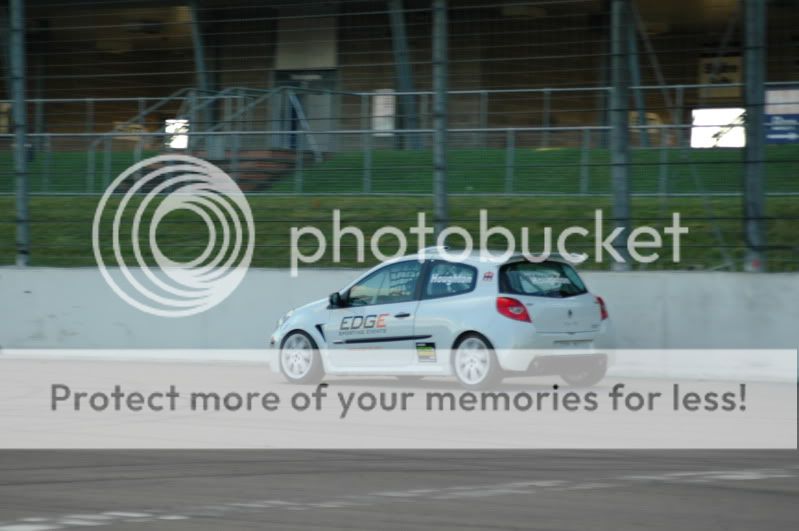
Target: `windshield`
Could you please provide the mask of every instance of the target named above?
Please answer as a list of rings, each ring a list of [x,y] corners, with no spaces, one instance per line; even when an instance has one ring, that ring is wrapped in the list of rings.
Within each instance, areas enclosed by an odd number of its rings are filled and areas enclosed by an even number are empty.
[[[584,284],[576,272],[570,265],[558,262],[533,263],[529,262],[518,262],[503,266],[500,270],[500,292],[505,293],[535,296],[562,298],[583,294],[587,292]]]

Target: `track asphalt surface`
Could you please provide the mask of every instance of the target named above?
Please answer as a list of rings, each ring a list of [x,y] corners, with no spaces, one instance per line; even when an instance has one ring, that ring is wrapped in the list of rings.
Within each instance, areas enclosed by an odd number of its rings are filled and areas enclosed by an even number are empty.
[[[110,528],[127,530],[238,529],[609,529],[797,529],[799,492],[799,461],[795,451],[698,452],[526,451],[376,451],[372,452],[318,451],[5,451],[0,453],[0,531],[44,531],[53,529]]]

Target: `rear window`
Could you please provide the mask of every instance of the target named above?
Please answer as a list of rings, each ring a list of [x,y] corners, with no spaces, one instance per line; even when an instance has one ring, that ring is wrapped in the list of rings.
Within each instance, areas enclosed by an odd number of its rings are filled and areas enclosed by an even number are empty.
[[[558,262],[544,262],[540,263],[518,262],[505,265],[500,268],[499,285],[502,293],[558,298],[570,297],[586,293],[586,288],[576,272],[570,265]]]

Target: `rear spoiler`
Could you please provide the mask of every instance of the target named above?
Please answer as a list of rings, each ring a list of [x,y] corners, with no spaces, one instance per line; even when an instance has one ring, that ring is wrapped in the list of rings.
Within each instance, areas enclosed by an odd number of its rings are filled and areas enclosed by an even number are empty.
[[[548,255],[544,255],[543,253],[528,253],[529,255],[537,258],[540,257],[545,257],[544,262],[549,261],[563,263],[571,265],[572,264],[559,253],[552,253]],[[516,253],[505,262],[506,264],[524,262],[530,261],[521,253]]]

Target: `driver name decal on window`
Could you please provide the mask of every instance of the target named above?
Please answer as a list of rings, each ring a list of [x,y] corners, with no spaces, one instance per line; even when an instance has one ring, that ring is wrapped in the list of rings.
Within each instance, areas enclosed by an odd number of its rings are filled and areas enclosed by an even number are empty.
[[[572,283],[568,278],[559,277],[557,273],[552,274],[551,272],[547,271],[534,270],[519,273],[526,281],[531,282],[542,288],[549,289],[560,289],[561,286]]]
[[[432,283],[443,283],[447,284],[456,283],[461,283],[468,284],[472,282],[473,277],[472,275],[460,274],[444,275],[446,274],[433,274],[433,275],[430,281]]]
[[[446,297],[470,292],[474,287],[477,274],[477,270],[473,267],[468,265],[441,261],[434,264],[425,290],[426,296],[432,298]]]

